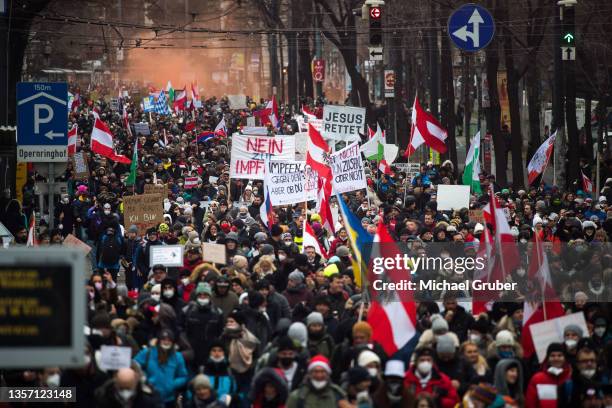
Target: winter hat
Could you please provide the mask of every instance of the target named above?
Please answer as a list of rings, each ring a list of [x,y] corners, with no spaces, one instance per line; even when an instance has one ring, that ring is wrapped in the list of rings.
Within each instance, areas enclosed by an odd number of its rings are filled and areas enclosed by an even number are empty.
[[[301,283],[304,281],[304,274],[301,272],[297,270],[295,270],[288,275],[288,279],[296,282]]]
[[[299,343],[303,347],[307,347],[308,336],[308,332],[306,326],[301,322],[293,322],[289,328],[287,334],[291,339]]]
[[[349,256],[350,253],[348,247],[344,246],[345,245],[341,245],[336,248],[336,255],[339,257],[344,257]]]
[[[477,223],[475,227],[474,228],[474,233],[482,232],[484,231],[484,227],[481,223]]]
[[[449,331],[449,327],[447,321],[439,315],[434,315],[434,317],[432,317],[432,324],[431,328],[434,334],[436,334],[441,335],[446,333]]]
[[[562,343],[554,342],[555,343],[550,343],[548,347],[547,346],[546,357],[547,360],[551,353],[556,352],[560,352],[565,354],[565,348],[563,344]]]
[[[307,317],[306,322],[307,326],[309,326],[313,324],[319,324],[323,325],[324,324],[324,320],[322,314],[318,312],[311,312]]]
[[[369,364],[374,362],[380,364],[381,362],[380,358],[377,354],[370,350],[363,350],[359,355],[357,360],[357,364],[362,367],[366,367]]]
[[[172,331],[167,329],[164,329],[159,332],[158,337],[159,340],[168,339],[172,341],[174,341],[175,337],[173,332]]]
[[[284,336],[280,337],[278,341],[278,349],[277,347],[278,352],[288,350],[295,351],[296,349],[294,341],[288,336]]]
[[[452,354],[456,352],[455,344],[453,339],[448,333],[437,338],[436,346],[436,350],[438,354]]]
[[[365,337],[371,338],[372,334],[372,328],[371,326],[368,322],[362,321],[355,323],[352,328],[352,334],[354,337],[356,333],[361,333],[367,336]]]
[[[137,235],[138,231],[138,227],[137,226],[132,224],[128,229],[128,233],[136,233]]]
[[[471,395],[472,398],[484,403],[485,407],[491,405],[496,398],[498,393],[495,387],[489,384],[484,383],[480,383],[479,385],[472,390]]]
[[[243,325],[245,322],[245,318],[243,314],[240,310],[236,309],[234,309],[228,316],[228,318],[231,318],[236,321],[239,325]]]
[[[268,244],[263,244],[260,248],[259,252],[260,252],[261,255],[273,255],[274,253],[274,248],[272,245]]]
[[[371,380],[369,375],[368,370],[360,366],[356,366],[349,369],[347,373],[347,380],[350,385],[356,385],[364,381]]]
[[[196,295],[202,294],[207,294],[208,296],[212,296],[212,291],[210,285],[204,282],[200,282],[197,287],[196,290]]]
[[[248,292],[243,292],[239,297],[239,302],[238,300],[239,305],[242,305],[246,298],[247,301],[248,299]]]
[[[193,387],[194,389],[203,388],[211,388],[211,384],[210,379],[207,375],[203,374],[197,374],[192,381]]]
[[[405,375],[405,371],[406,371],[404,362],[400,360],[388,360],[385,367],[384,376],[387,377],[396,377],[403,378]]]
[[[283,232],[283,230],[281,226],[277,224],[273,224],[275,225],[272,225],[271,230],[270,229],[271,236],[280,236]]]
[[[512,334],[509,330],[502,330],[497,333],[495,340],[495,343],[496,347],[507,346],[514,346],[515,344],[514,338]]]
[[[415,361],[419,359],[421,357],[426,356],[435,357],[433,349],[429,347],[421,347],[415,351]]]
[[[563,333],[564,333],[564,337],[568,332],[572,332],[577,334],[579,338],[582,338],[583,336],[583,332],[582,328],[577,325],[573,324],[571,324],[566,326],[565,327]]]
[[[242,255],[235,255],[232,259],[232,264],[236,267],[242,269],[247,267],[248,265],[248,261],[246,257]]]
[[[309,363],[307,368],[309,372],[315,368],[322,368],[329,374],[331,374],[330,362],[329,361],[326,357],[320,354],[316,355],[310,359]]]
[[[266,233],[260,231],[256,233],[255,233],[254,237],[253,237],[256,243],[262,243],[266,242],[268,238],[266,234]]]

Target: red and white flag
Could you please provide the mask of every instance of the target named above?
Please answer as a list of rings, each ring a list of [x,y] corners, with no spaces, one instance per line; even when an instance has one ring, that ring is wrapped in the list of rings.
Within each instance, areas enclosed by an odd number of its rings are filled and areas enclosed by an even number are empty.
[[[78,134],[78,124],[75,123],[71,129],[68,133],[68,141],[67,150],[68,156],[72,156],[76,153]]]
[[[215,135],[219,136],[220,137],[227,137],[227,129],[224,117],[222,117],[221,121],[218,123],[214,130]]]
[[[132,137],[132,133],[129,121],[129,119],[126,106],[124,104],[123,108],[123,112],[122,116],[123,120],[128,136]]]
[[[304,105],[303,104],[302,111],[303,115],[307,120],[307,122],[316,121],[317,119],[316,115],[311,111],[310,110],[308,106]]]
[[[540,174],[543,174],[548,164],[551,155],[553,150],[556,137],[556,131],[540,146],[531,159],[527,167],[528,171],[528,184],[532,184]]]
[[[541,240],[535,234],[531,254],[529,261],[528,276],[529,281],[537,282],[541,294],[536,294],[536,301],[525,301],[523,308],[523,327],[521,333],[521,343],[523,350],[523,358],[529,358],[534,354],[535,348],[530,328],[533,324],[563,316],[565,312],[562,305],[556,295],[552,285],[549,267],[546,253]]]
[[[267,104],[265,110],[267,117],[272,125],[276,128],[278,128],[279,124],[279,116],[277,103],[275,97],[272,97],[270,101]]]
[[[593,193],[593,184],[591,180],[581,171],[582,181],[583,191],[587,193]]]
[[[173,108],[175,112],[182,111],[184,111],[186,106],[187,98],[185,87],[184,88],[184,89],[179,92],[175,97],[175,99],[173,103]]]
[[[200,97],[198,89],[197,82],[194,84],[195,83],[191,83],[191,92],[192,100],[200,100]]]
[[[332,193],[332,188],[330,179],[319,177],[318,182],[318,197],[316,210],[317,210],[321,218],[321,224],[331,235],[335,235],[335,227],[330,205],[329,199]]]
[[[36,238],[35,229],[35,216],[32,214],[30,217],[30,219],[28,231],[28,235],[27,239],[26,246],[38,246],[38,242]]]
[[[319,176],[327,179],[331,179],[331,169],[329,165],[330,153],[330,148],[321,135],[310,122],[308,125],[308,140],[307,147],[306,164],[319,174]]]
[[[184,188],[186,189],[190,189],[196,187],[197,187],[198,181],[198,177],[185,177],[184,182]]]
[[[379,171],[384,174],[393,177],[394,174],[390,166],[385,159],[384,159],[379,162],[379,168],[378,166]]]
[[[487,226],[485,224],[478,247],[477,257],[487,260],[485,268],[479,272],[479,274],[474,276],[474,279],[478,279],[484,282],[491,282],[490,278],[491,276],[495,261],[494,259],[495,255],[494,254],[493,239]],[[472,315],[477,316],[481,313],[485,313],[492,310],[494,300],[492,296],[488,296],[491,291],[473,291],[472,310]]]
[[[127,156],[119,155],[114,151],[113,136],[107,125],[98,117],[96,117],[91,135],[91,151],[94,153],[99,154],[119,163],[130,164],[131,161]]]
[[[371,304],[366,321],[372,326],[372,340],[380,344],[389,357],[405,346],[416,337],[416,307],[413,299],[397,298],[397,292],[386,291],[391,299],[383,299],[377,294],[371,298]],[[374,244],[373,248],[380,252],[378,256],[393,259],[397,256],[402,257],[395,241],[390,235],[382,220],[378,225],[378,229],[374,239]],[[388,282],[399,282],[399,279],[406,278],[406,271],[391,270],[387,269],[385,273]]]
[[[313,247],[317,253],[327,260],[329,254],[325,250],[321,245],[317,238],[311,225],[310,225],[305,218],[304,222],[303,237],[303,248],[302,252],[305,252],[306,247]]]
[[[421,106],[416,96],[415,99],[412,114],[411,135],[409,144],[403,157],[409,157],[415,152],[418,147],[424,144],[441,154],[446,152],[446,148],[445,141],[448,135],[446,131],[434,116],[424,110]]]

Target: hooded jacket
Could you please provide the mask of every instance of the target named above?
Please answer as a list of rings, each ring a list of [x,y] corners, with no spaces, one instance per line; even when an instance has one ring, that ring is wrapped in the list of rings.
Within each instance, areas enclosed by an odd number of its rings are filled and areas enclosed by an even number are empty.
[[[431,377],[424,387],[422,386],[419,378],[415,373],[416,367],[412,366],[405,374],[404,384],[411,393],[416,396],[424,392],[431,394],[437,402],[439,407],[444,408],[453,408],[459,401],[457,393],[451,382],[450,378],[443,374],[434,365],[431,372]]]
[[[547,399],[543,398],[547,389],[552,385],[556,396],[558,387],[571,377],[571,367],[566,364],[563,369],[563,371],[559,376],[555,376],[548,372],[549,365],[545,364],[541,370],[534,374],[529,383],[525,395],[525,408],[557,408],[557,399]]]

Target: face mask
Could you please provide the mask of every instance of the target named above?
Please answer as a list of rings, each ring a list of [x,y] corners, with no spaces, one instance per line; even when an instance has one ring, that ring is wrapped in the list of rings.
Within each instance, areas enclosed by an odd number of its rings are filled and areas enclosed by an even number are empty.
[[[595,375],[596,371],[595,369],[585,369],[580,371],[581,375],[588,379],[590,379]]]
[[[151,297],[151,299],[155,301],[155,302],[159,302],[160,300],[160,296],[161,298],[160,294],[152,294]]]
[[[220,363],[224,361],[226,359],[222,356],[216,357],[212,357],[211,355],[210,360],[216,363]]]
[[[248,218],[247,217],[247,214],[242,214],[242,212],[239,216],[239,218],[244,219]]]
[[[172,344],[162,344],[160,345],[163,350],[167,351],[171,349],[172,348]]]
[[[121,390],[119,390],[118,393],[122,400],[126,401],[130,399],[134,394],[134,392],[133,390],[123,389]]]
[[[103,286],[102,282],[95,282],[94,285],[95,289],[99,291],[102,290]]]
[[[109,210],[104,210],[104,214],[106,215],[110,215],[111,211]]]
[[[561,368],[553,367],[549,367],[547,371],[549,373],[555,376],[556,376],[560,375],[563,371],[563,369]]]
[[[168,289],[163,292],[164,297],[168,299],[173,297],[174,293],[174,290],[172,289]]]
[[[431,372],[432,368],[432,363],[428,361],[424,361],[419,363],[418,362],[417,369],[420,373],[424,375],[428,375]]]
[[[286,255],[281,255],[283,254],[279,255],[278,256],[278,260],[281,262],[285,260],[286,260]]]
[[[199,298],[197,298],[197,303],[201,306],[208,306],[210,303],[210,299],[206,298],[205,299]]]
[[[185,286],[186,286],[190,283],[190,279],[188,278],[183,278],[181,281],[181,283]]]
[[[291,357],[282,357],[284,358],[279,358],[279,361],[282,367],[285,368],[289,368],[292,366],[294,359]]]
[[[84,358],[84,362],[85,366],[89,366],[91,363],[91,356],[89,355],[85,355]]]
[[[518,269],[517,270],[517,275],[521,277],[525,276],[526,272],[526,270],[522,268]]]
[[[63,198],[62,201],[62,203],[67,204],[69,201],[69,199],[67,198]]]
[[[58,387],[60,384],[60,375],[58,374],[53,374],[48,377],[46,382],[49,387]]]
[[[599,337],[603,337],[604,336],[606,332],[606,328],[604,327],[598,327],[594,329],[594,333]]]
[[[327,385],[327,381],[326,380],[322,381],[311,380],[311,383],[314,388],[318,390],[322,389]]]
[[[482,336],[479,334],[470,334],[470,340],[473,342],[478,343],[482,340]]]
[[[576,347],[577,343],[577,341],[572,339],[567,339],[566,341],[565,339],[565,344],[568,348],[572,349]]]
[[[498,353],[501,358],[510,358],[514,357],[514,352],[512,351],[499,351],[499,353]]]
[[[371,378],[372,377],[376,377],[378,373],[378,369],[374,368],[368,368],[367,370]]]

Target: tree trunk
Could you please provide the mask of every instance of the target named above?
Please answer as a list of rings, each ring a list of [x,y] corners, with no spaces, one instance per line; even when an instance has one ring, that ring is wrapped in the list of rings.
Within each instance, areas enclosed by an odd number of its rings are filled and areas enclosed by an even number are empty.
[[[526,161],[528,162],[541,144],[540,129],[540,114],[541,110],[540,89],[538,68],[534,65],[530,64],[526,75],[527,87],[528,109],[530,136],[528,146]]]
[[[565,101],[568,148],[567,157],[567,172],[566,187],[570,187],[575,181],[580,180],[579,153],[579,138],[576,114],[576,95],[575,72],[575,62],[571,62],[565,66],[566,72],[566,97]]]
[[[440,78],[439,65],[438,30],[436,17],[439,15],[437,3],[431,1],[430,5],[431,23],[431,27],[428,31],[428,43],[429,57],[430,79],[429,83],[430,97],[430,111],[434,116],[438,117],[439,111],[438,105],[439,95],[439,76]]]
[[[312,55],[309,48],[307,39],[301,42],[298,50],[299,58],[299,69],[300,91],[301,96],[306,97],[314,98],[314,88],[311,67]]]
[[[585,112],[584,117],[585,123],[584,127],[585,137],[585,157],[591,165],[594,164],[595,155],[593,149],[592,126],[591,127],[592,105],[592,101],[590,97],[585,100]]]
[[[455,100],[453,78],[452,55],[450,45],[450,41],[446,32],[446,28],[443,28],[442,36],[441,59],[442,107],[441,123],[447,129],[448,135],[446,140],[447,152],[443,157],[450,159],[454,166],[455,176],[457,175],[458,168],[456,144],[455,131],[456,116],[455,111]]]

